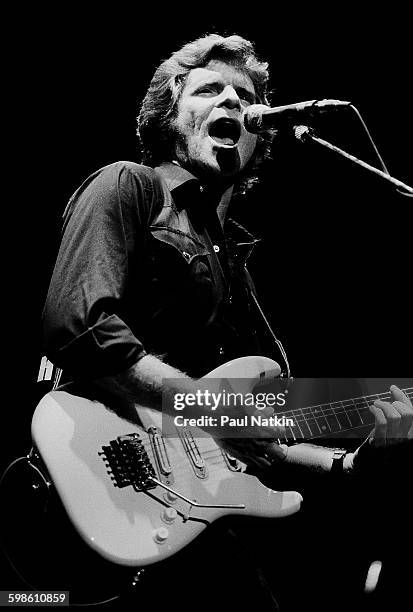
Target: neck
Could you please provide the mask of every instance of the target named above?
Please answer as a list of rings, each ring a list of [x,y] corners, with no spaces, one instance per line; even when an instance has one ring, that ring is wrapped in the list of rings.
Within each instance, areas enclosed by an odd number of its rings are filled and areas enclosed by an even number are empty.
[[[232,197],[234,185],[228,185],[224,183],[220,184],[216,180],[213,182],[205,181],[204,185],[208,192],[211,203],[216,209],[218,217],[222,227],[224,225],[229,205]],[[171,160],[172,163],[178,166],[185,167],[184,165],[175,160]],[[190,172],[196,175],[191,168],[186,168]],[[202,183],[202,177],[198,177]]]

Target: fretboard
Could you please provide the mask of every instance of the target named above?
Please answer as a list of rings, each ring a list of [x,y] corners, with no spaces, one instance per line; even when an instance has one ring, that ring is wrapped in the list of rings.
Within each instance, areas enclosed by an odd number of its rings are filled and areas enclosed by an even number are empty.
[[[375,400],[391,401],[390,391],[346,400],[289,410],[283,412],[284,417],[293,419],[294,425],[286,428],[287,441],[296,441],[342,435],[346,438],[351,431],[374,425],[375,419],[369,408]],[[413,397],[413,387],[402,390],[411,400]]]

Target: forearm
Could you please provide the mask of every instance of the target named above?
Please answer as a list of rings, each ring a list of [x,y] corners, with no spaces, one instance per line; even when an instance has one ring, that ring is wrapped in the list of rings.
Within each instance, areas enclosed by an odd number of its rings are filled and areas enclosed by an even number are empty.
[[[280,462],[274,461],[271,468],[264,476],[264,482],[270,488],[278,490],[297,490],[304,494],[307,500],[314,495],[318,496],[334,489],[341,490],[344,483],[349,484],[354,480],[346,475],[352,474],[352,453],[346,454],[342,472],[331,473],[334,453],[334,448],[323,447],[305,443],[288,446],[282,445],[286,457]]]
[[[331,471],[334,455],[334,448],[320,446],[303,443],[288,447],[285,447],[286,451],[286,456],[285,461],[286,465],[294,466],[302,472],[312,472],[327,473]],[[347,453],[344,458],[343,465],[343,473],[351,473],[352,467],[353,453]]]
[[[174,413],[174,396],[178,393],[195,393],[201,384],[181,371],[165,363],[153,355],[145,355],[134,366],[118,374],[98,379],[94,383],[106,392],[128,403],[136,403],[159,411],[164,410],[170,414]],[[193,416],[199,416],[201,409],[197,406],[193,406]],[[189,407],[187,413],[189,417],[191,410]]]

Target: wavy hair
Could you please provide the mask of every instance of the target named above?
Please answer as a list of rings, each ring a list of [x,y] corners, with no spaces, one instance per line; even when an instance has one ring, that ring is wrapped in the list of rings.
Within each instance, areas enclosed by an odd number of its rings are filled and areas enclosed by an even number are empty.
[[[268,87],[269,79],[268,64],[259,60],[251,42],[237,35],[224,37],[217,34],[209,34],[185,45],[160,64],[154,75],[141,105],[137,120],[138,126],[137,131],[142,157],[142,164],[153,166],[171,160],[174,153],[175,137],[171,125],[177,113],[177,107],[188,73],[195,68],[204,67],[212,60],[218,60],[234,66],[247,74],[253,83],[258,103],[269,105],[269,94]],[[244,193],[258,181],[258,170],[260,165],[271,156],[271,143],[274,136],[274,131],[258,135],[256,148],[253,156],[239,179],[236,189],[237,194]]]

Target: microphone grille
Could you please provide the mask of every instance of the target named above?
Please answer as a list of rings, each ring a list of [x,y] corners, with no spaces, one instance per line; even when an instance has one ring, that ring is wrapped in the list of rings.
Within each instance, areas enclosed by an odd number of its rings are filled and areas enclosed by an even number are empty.
[[[294,134],[297,140],[301,142],[306,142],[309,138],[311,136],[311,132],[309,127],[305,125],[297,125],[299,126],[294,126]]]

